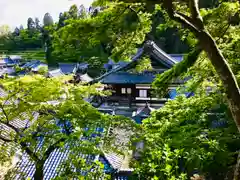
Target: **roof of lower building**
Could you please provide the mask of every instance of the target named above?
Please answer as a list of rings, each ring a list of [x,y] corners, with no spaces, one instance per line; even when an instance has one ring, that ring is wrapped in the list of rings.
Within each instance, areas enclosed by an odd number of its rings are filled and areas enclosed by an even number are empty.
[[[40,68],[44,67],[48,68],[48,65],[43,63],[39,63],[41,64],[36,64],[31,67],[32,69],[32,71],[39,71],[40,69]]]
[[[155,110],[154,108],[150,107],[150,106],[147,102],[146,105],[144,107],[138,108],[136,113],[135,116],[148,116],[152,113],[151,112]]]
[[[56,70],[52,70],[48,72],[48,76],[51,77],[56,77],[60,76],[65,75],[61,70],[62,69],[54,69]]]
[[[71,74],[76,72],[78,68],[79,69],[85,69],[89,66],[88,65],[87,63],[59,63],[59,67],[64,74]]]
[[[28,62],[21,67],[24,68],[33,68],[42,63],[40,62],[42,61],[36,60],[30,60],[32,61]]]
[[[82,82],[89,82],[93,80],[87,73],[85,74],[80,75],[80,78]]]
[[[59,63],[59,67],[61,71],[65,74],[69,74],[73,73],[74,68],[76,67],[76,63]]]

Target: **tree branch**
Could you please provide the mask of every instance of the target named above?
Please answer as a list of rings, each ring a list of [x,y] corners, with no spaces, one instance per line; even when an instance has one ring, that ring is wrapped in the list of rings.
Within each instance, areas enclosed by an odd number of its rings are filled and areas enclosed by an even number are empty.
[[[175,79],[179,77],[182,73],[187,72],[188,68],[189,68],[195,63],[198,58],[198,57],[202,51],[202,49],[198,46],[190,52],[184,59],[184,60],[179,63],[178,63],[172,68],[166,71],[162,74],[158,76],[155,80],[153,84],[156,88],[157,91],[161,94],[166,91],[167,88],[169,84],[170,83]]]
[[[191,15],[194,21],[195,21],[194,24],[200,29],[204,29],[203,21],[199,11],[199,5],[198,7],[199,1],[200,0],[189,0],[189,6],[191,13]]]
[[[197,34],[199,31],[198,27],[195,24],[193,19],[187,16],[186,15],[182,16],[182,13],[175,12],[173,4],[173,1],[171,0],[164,0],[163,3],[163,5],[167,12],[170,18],[182,24],[192,31],[193,33]]]
[[[8,116],[2,104],[0,104],[0,107],[7,121],[8,123],[9,121]]]
[[[29,148],[25,142],[20,142],[20,144],[23,150],[27,151],[26,152],[35,162],[40,161],[40,160],[36,154]]]

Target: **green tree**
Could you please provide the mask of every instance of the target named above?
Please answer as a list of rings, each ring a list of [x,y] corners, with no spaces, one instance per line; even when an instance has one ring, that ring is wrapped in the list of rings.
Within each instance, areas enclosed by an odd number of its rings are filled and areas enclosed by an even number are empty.
[[[188,72],[181,76],[183,79],[191,76],[191,79],[183,86],[178,89],[179,96],[174,100],[167,102],[163,108],[154,112],[151,117],[145,120],[142,126],[142,134],[141,139],[145,144],[140,161],[134,161],[133,163],[136,170],[144,179],[149,179],[155,176],[161,179],[189,179],[195,173],[201,174],[207,179],[233,179],[233,173],[239,148],[239,134],[227,105],[227,100],[224,94],[224,89],[215,70],[207,58],[207,54],[201,54],[200,59],[190,68]],[[191,92],[195,95],[187,99],[183,93]]]
[[[65,20],[67,20],[67,14],[65,11],[64,13],[60,13],[59,15],[59,19],[57,27],[58,26],[57,30],[58,29],[59,29],[65,25]]]
[[[86,11],[86,7],[85,9],[84,5],[80,5],[78,13],[78,17],[81,18],[86,18],[88,14]]]
[[[39,18],[35,18],[35,25],[37,30],[40,31],[41,29],[40,21]]]
[[[43,25],[45,26],[49,26],[53,25],[54,21],[53,23],[53,19],[52,16],[48,13],[47,12],[44,16],[43,21]]]
[[[34,21],[30,16],[27,21],[27,28],[29,31],[35,29],[35,22]]]
[[[0,36],[3,36],[8,34],[9,32],[10,34],[10,27],[7,25],[1,25],[0,28]]]
[[[20,25],[19,29],[22,30],[24,29],[23,25]]]
[[[46,56],[46,60],[49,66],[56,66],[56,63],[52,54],[52,38],[51,31],[54,31],[53,20],[52,16],[48,13],[47,12],[44,16],[43,21],[43,26],[44,24],[42,31],[43,40],[44,44],[45,52]]]
[[[103,128],[107,130],[110,124],[115,124],[114,116],[103,114],[99,112],[83,99],[100,93],[96,89],[97,85],[92,86],[74,85],[66,83],[69,77],[58,79],[57,78],[51,79],[38,75],[33,76],[26,76],[14,79],[5,78],[0,81],[2,94],[4,95],[0,97],[1,120],[0,122],[2,127],[0,133],[0,140],[5,143],[0,143],[1,155],[1,164],[6,163],[15,152],[20,149],[22,153],[26,152],[30,159],[34,162],[36,170],[34,175],[34,179],[39,180],[44,178],[43,169],[46,161],[54,150],[58,149],[62,152],[68,147],[72,154],[91,154],[93,155],[101,153],[97,146],[101,146],[103,141],[100,137],[105,138],[107,131],[101,132],[96,131],[96,128]],[[80,170],[72,174],[68,174],[68,178],[75,178],[81,176],[82,171],[90,171],[89,176],[98,175],[98,177],[104,177],[103,172],[99,163],[87,164],[83,159],[70,156],[65,162],[64,168],[68,173],[73,165]],[[101,136],[90,140],[92,141],[83,140],[90,138],[93,133],[97,133]],[[15,172],[13,168],[7,175],[7,179],[14,176]],[[39,143],[43,143],[42,148],[37,149]],[[88,131],[83,129],[88,127]],[[93,167],[96,170],[92,171]],[[118,124],[120,119],[118,117]]]
[[[69,10],[68,12],[69,16],[69,19],[77,19],[78,17],[78,7],[76,5],[72,5]]]

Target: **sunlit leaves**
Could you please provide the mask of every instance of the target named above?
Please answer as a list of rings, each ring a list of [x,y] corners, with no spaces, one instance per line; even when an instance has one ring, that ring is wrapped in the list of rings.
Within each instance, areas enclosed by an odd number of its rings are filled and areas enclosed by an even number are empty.
[[[14,145],[6,143],[5,145],[0,147],[2,152],[1,161],[10,160],[10,156],[14,154],[15,149],[10,147],[17,147],[23,152],[28,148],[27,154],[37,167],[40,163],[44,163],[49,157],[48,151],[57,149],[64,151],[68,148],[72,155],[63,162],[71,167],[64,166],[66,169],[71,168],[73,164],[80,170],[74,173],[74,177],[81,176],[83,171],[87,170],[88,164],[90,169],[95,168],[97,171],[87,173],[83,176],[94,177],[101,177],[105,176],[102,169],[102,165],[94,161],[90,165],[84,160],[76,159],[77,155],[82,154],[93,155],[100,154],[102,149],[98,148],[108,142],[107,133],[110,124],[120,123],[123,118],[115,117],[101,113],[85,100],[93,95],[106,95],[106,93],[98,91],[99,83],[88,87],[82,84],[74,85],[68,83],[69,77],[55,78],[49,78],[39,75],[34,75],[15,78],[4,78],[0,80],[1,87],[5,94],[0,99],[0,112],[1,118],[0,123],[9,126],[8,132],[1,129],[0,136],[7,132],[7,138],[12,141]],[[8,123],[17,120],[19,121],[20,127],[16,126],[17,130],[8,125]],[[102,132],[97,131],[96,128],[103,128]],[[93,134],[99,134],[95,138],[91,138]],[[42,141],[41,148],[36,149]],[[67,172],[64,176],[71,177]],[[121,124],[126,124],[124,119]],[[79,166],[80,161],[83,165]]]
[[[91,17],[84,19],[80,19],[73,21],[68,21],[68,25],[64,27],[58,32],[55,34],[54,47],[56,55],[60,54],[70,58],[70,54],[80,61],[79,57],[82,56],[87,60],[86,58],[97,57],[108,59],[106,58],[112,54],[112,58],[116,60],[124,59],[128,59],[136,52],[136,48],[145,40],[146,33],[150,31],[150,27],[151,23],[150,18],[151,15],[146,13],[142,11],[141,5],[129,6],[123,3],[119,3],[117,4],[112,4],[107,8],[101,12],[95,17]],[[61,52],[63,48],[65,52]]]
[[[192,173],[195,169],[204,174],[205,173],[213,177],[221,177],[221,174],[217,175],[216,172],[219,172],[219,167],[224,168],[220,170],[225,173],[229,163],[233,163],[232,149],[226,146],[226,142],[233,143],[239,140],[239,136],[233,123],[231,123],[232,120],[223,115],[214,119],[209,118],[208,112],[215,108],[220,102],[221,96],[211,94],[207,95],[206,93],[189,98],[185,98],[184,96],[178,96],[176,100],[168,101],[163,108],[154,112],[151,117],[143,121],[143,133],[141,139],[142,141],[144,138],[144,149],[141,160],[135,164],[136,171],[144,177],[148,178],[157,176],[160,179],[188,179],[187,174]],[[212,128],[211,124],[213,120],[220,120],[222,117],[230,125],[220,128]],[[238,136],[230,141],[233,134]],[[239,147],[234,147],[235,151]]]
[[[138,63],[135,69],[136,71],[136,72],[140,73],[147,70],[152,70],[152,67],[150,59],[147,57],[143,57]]]

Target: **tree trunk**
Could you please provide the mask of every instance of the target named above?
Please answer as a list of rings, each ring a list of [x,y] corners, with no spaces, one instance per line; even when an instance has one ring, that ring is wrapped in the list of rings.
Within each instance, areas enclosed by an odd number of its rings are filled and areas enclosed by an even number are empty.
[[[201,31],[203,32],[200,32],[198,38],[202,47],[207,53],[211,62],[218,74],[223,84],[227,96],[228,104],[232,114],[232,116],[235,122],[239,132],[240,132],[240,90],[237,82],[235,76],[229,66],[226,60],[219,49],[218,48],[215,42],[209,33],[205,31]],[[235,167],[234,176],[233,180],[240,180],[240,151],[237,159],[237,163]]]
[[[239,180],[240,178],[240,151],[237,158],[237,161],[234,172],[234,176],[233,180]]]
[[[218,74],[223,84],[227,96],[228,104],[232,114],[234,120],[239,131],[240,133],[240,91],[235,76],[229,66],[226,60],[223,56],[221,52],[218,48],[215,42],[211,36],[207,31],[202,31],[198,34],[198,38],[202,47],[207,53],[211,62]]]
[[[34,180],[43,180],[44,176],[43,172],[44,168],[44,162],[40,161],[36,163],[36,170],[34,174]]]

